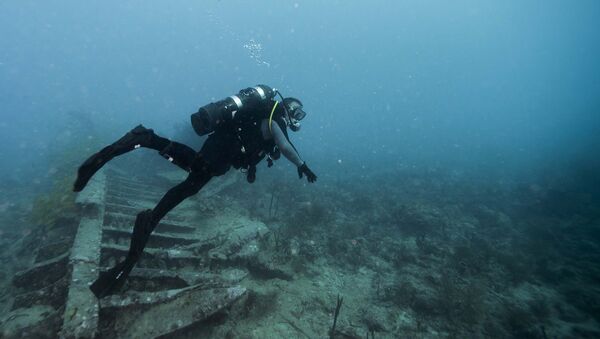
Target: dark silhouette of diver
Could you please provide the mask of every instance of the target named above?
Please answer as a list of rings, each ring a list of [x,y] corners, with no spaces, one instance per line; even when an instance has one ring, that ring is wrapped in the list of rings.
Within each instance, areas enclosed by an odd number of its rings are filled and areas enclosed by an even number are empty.
[[[300,121],[306,116],[301,101],[292,97],[285,98],[276,90],[264,85],[258,86],[242,90],[237,94],[220,101],[201,107],[191,118],[194,130],[200,135],[210,134],[198,152],[183,144],[156,135],[152,130],[140,125],[133,129],[116,142],[104,148],[86,160],[78,170],[78,175],[73,188],[76,192],[83,190],[89,180],[102,166],[115,157],[141,147],[153,149],[165,158],[189,173],[185,180],[168,191],[153,209],[140,212],[136,218],[131,239],[130,248],[126,259],[106,272],[101,272],[98,279],[89,287],[98,298],[112,294],[122,287],[132,269],[139,259],[152,232],[161,219],[171,210],[185,199],[197,193],[211,178],[225,174],[232,167],[247,171],[247,179],[251,184],[255,180],[257,164],[266,157],[270,168],[273,160],[278,159],[281,153],[296,166],[300,179],[304,174],[310,183],[316,182],[317,177],[300,157],[297,151],[289,139],[287,131],[288,126],[292,131],[299,131]],[[282,98],[281,103],[275,99],[277,94]]]

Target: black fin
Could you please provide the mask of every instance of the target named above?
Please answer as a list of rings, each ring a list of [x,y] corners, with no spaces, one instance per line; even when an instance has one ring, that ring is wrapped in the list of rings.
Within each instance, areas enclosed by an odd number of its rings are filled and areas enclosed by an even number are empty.
[[[106,147],[89,157],[79,168],[77,178],[73,186],[73,191],[78,192],[83,190],[93,175],[99,170],[109,161],[115,157],[135,149],[137,145],[146,147],[153,134],[153,130],[145,128],[140,124],[126,134],[116,142]]]
[[[135,263],[130,260],[125,260],[109,270],[105,272],[101,272],[96,281],[90,285],[90,289],[98,299],[114,293],[120,289],[124,284]]]
[[[90,157],[79,167],[76,180],[73,186],[73,192],[79,192],[83,190],[93,175],[107,162],[112,158],[113,148],[112,145],[106,147],[99,152],[94,154]]]

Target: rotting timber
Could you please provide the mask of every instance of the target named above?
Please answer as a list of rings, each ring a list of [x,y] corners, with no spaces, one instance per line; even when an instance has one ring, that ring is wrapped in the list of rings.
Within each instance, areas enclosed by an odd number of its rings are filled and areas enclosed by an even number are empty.
[[[170,212],[158,225],[151,237],[144,254],[131,274],[125,287],[120,293],[98,300],[88,288],[99,272],[113,266],[127,254],[133,223],[138,212],[155,204],[167,187],[150,186],[110,168],[98,173],[76,200],[82,213],[79,225],[71,241],[43,245],[37,249],[37,258],[32,267],[17,274],[12,281],[21,293],[15,297],[13,311],[25,313],[37,310],[40,316],[14,335],[33,335],[48,337],[78,338],[107,337],[115,338],[138,337],[150,338],[176,334],[195,325],[202,324],[226,310],[246,295],[246,289],[238,284],[250,273],[272,270],[268,263],[262,263],[258,255],[258,239],[268,231],[263,223],[247,220],[205,227],[202,220],[193,220],[188,212],[195,204],[191,202]],[[217,193],[233,181],[225,179],[219,186],[211,186],[201,194],[205,196]],[[276,269],[271,274],[280,274]]]

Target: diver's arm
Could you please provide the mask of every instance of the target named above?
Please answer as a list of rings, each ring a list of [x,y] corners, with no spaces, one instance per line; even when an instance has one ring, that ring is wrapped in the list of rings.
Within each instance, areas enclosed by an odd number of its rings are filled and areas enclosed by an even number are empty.
[[[306,176],[308,182],[313,183],[317,180],[317,176],[311,171],[290,143],[277,123],[272,124],[271,128],[269,130],[268,121],[264,119],[261,125],[262,136],[267,140],[273,138],[276,144],[279,149],[289,161],[296,165],[298,170],[298,175],[301,180],[303,176]]]
[[[283,132],[277,123],[272,123],[271,128],[271,134],[277,146],[283,155],[291,162],[298,167],[303,166],[304,162],[296,151],[288,141]]]

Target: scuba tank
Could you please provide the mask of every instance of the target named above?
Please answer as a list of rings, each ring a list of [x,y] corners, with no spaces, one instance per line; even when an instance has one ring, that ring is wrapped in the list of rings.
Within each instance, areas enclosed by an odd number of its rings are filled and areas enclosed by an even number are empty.
[[[242,114],[246,109],[254,107],[262,102],[270,100],[274,98],[277,92],[275,89],[265,85],[259,85],[243,89],[237,94],[216,102],[204,106],[199,108],[198,112],[191,114],[191,122],[195,132],[201,136],[205,135],[214,131],[218,126],[235,118],[236,114]]]

